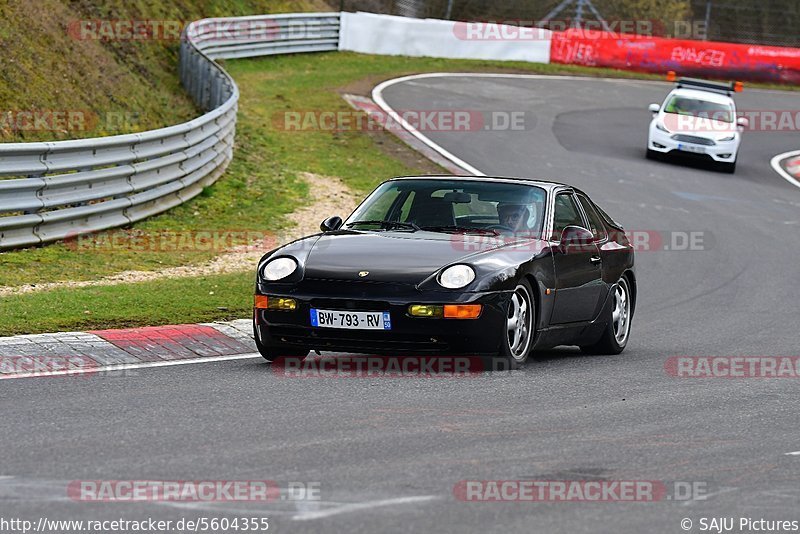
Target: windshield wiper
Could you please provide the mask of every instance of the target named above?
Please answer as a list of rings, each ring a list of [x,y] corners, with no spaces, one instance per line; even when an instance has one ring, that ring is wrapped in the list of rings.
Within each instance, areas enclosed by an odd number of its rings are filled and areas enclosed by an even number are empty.
[[[453,233],[474,233],[497,236],[501,234],[493,229],[478,228],[474,227],[452,226],[424,226],[419,229],[432,232]]]
[[[346,225],[349,227],[360,225],[380,225],[381,229],[401,228],[410,229],[414,231],[420,230],[420,227],[413,223],[406,223],[397,221],[375,220],[368,220],[364,221],[355,221]]]

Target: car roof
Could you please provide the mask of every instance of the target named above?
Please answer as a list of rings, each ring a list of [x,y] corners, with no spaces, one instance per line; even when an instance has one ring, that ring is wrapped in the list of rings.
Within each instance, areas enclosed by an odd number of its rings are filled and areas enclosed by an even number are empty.
[[[696,99],[715,103],[726,104],[730,104],[734,101],[730,96],[715,92],[696,89],[685,88],[681,87],[682,88],[676,88],[671,91],[670,96],[678,96]]]
[[[457,181],[461,180],[468,181],[485,181],[501,183],[518,183],[522,182],[526,185],[536,186],[546,190],[549,192],[564,188],[572,189],[579,192],[576,188],[567,184],[551,181],[522,177],[494,176],[458,175],[420,175],[418,176],[404,176],[392,178],[386,181],[421,179],[426,179],[448,181]]]

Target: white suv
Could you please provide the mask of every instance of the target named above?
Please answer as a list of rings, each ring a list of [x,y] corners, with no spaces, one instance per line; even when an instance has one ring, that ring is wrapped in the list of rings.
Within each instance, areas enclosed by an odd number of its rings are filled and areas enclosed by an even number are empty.
[[[748,126],[747,118],[737,118],[735,104],[731,94],[735,91],[741,90],[741,82],[722,83],[686,78],[682,78],[676,82],[676,86],[667,96],[662,105],[652,104],[648,107],[654,117],[650,124],[647,151],[647,157],[651,160],[676,151],[684,155],[693,155],[712,160],[718,164],[720,168],[729,173],[735,172],[742,131]]]

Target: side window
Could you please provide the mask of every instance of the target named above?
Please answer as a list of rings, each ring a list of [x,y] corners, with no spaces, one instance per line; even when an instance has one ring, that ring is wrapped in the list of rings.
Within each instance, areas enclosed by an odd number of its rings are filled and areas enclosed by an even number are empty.
[[[556,241],[560,240],[562,231],[568,226],[578,226],[583,227],[584,223],[574,199],[574,195],[562,193],[556,196],[555,203],[554,219],[552,240]]]
[[[578,197],[583,208],[587,216],[590,227],[595,240],[602,241],[607,237],[607,231],[600,216],[592,203],[586,197],[579,195]]]

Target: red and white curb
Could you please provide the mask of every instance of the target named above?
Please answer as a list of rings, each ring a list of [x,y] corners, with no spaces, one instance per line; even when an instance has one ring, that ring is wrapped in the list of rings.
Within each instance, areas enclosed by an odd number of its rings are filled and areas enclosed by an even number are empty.
[[[149,367],[238,359],[254,356],[257,351],[252,336],[252,322],[248,319],[227,322],[134,328],[126,329],[27,335],[0,338],[0,379],[9,378],[52,376]]]

